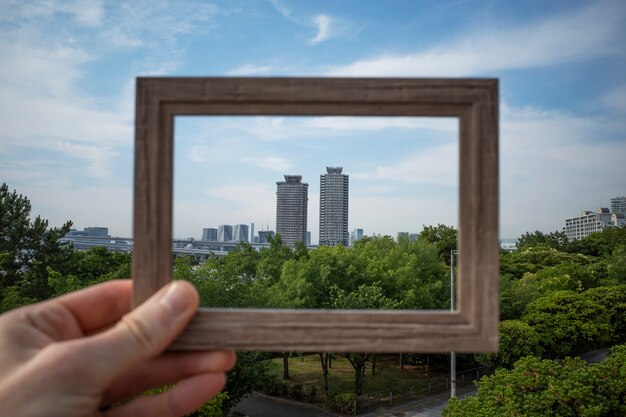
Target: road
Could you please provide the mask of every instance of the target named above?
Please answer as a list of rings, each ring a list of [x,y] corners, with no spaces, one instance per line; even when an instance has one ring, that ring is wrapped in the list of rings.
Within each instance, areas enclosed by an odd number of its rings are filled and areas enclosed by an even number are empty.
[[[251,417],[337,417],[337,415],[310,405],[296,402],[279,398],[272,397],[257,393],[253,393],[252,395],[244,399],[235,407],[235,411],[241,412]]]

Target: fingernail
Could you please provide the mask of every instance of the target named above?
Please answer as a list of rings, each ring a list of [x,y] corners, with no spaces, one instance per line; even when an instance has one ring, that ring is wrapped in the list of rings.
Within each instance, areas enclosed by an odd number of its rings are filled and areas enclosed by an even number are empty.
[[[160,303],[173,313],[173,314],[178,315],[184,312],[187,308],[189,304],[189,301],[182,286],[176,282],[171,284],[165,293],[160,299]]]

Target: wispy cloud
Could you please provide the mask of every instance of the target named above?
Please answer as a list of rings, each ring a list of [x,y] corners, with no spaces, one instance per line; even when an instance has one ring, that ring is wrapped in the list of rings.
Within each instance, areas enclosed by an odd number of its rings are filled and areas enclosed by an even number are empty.
[[[331,20],[330,16],[324,14],[320,14],[313,19],[317,28],[317,33],[313,39],[311,39],[311,43],[316,44],[330,39],[333,33],[333,30],[331,26]]]
[[[65,14],[69,16],[78,23],[84,26],[100,26],[104,13],[102,2],[101,0],[78,0],[56,1],[33,1],[25,2],[18,0],[4,0],[0,6],[0,21],[4,21],[29,20],[41,18],[47,18],[57,14]]]
[[[229,71],[227,71],[227,75],[236,76],[259,75],[286,75],[297,71],[295,67],[277,65],[273,64],[265,64],[261,65],[255,64],[245,64],[241,66]]]
[[[626,84],[622,84],[614,87],[609,91],[604,94],[599,100],[599,104],[608,110],[619,114],[626,115]]]
[[[352,175],[355,179],[364,180],[384,180],[396,183],[413,185],[422,184],[450,187],[454,187],[458,186],[458,143],[449,143],[429,148],[418,151],[411,154],[394,163],[376,166],[372,172],[366,172],[356,173]]]
[[[161,75],[173,72],[185,63],[185,48],[184,39],[210,29],[213,18],[218,11],[212,4],[190,4],[182,8],[180,3],[143,1],[111,4],[106,9],[101,1],[9,1],[0,3],[0,22],[8,22],[0,34],[0,82],[3,87],[0,92],[0,123],[3,127],[0,138],[4,150],[19,154],[19,149],[36,148],[56,152],[84,161],[86,168],[85,175],[108,180],[113,158],[121,150],[128,151],[132,143],[132,127],[134,100],[134,81],[130,80],[119,89],[97,97],[85,91],[85,81],[92,75],[88,66],[126,49],[142,48],[134,63],[128,62],[130,71],[141,74]],[[63,30],[56,30],[60,24],[64,25]]]
[[[59,141],[54,146],[61,152],[74,158],[88,161],[86,172],[87,175],[104,180],[111,178],[111,172],[110,163],[116,153],[107,147],[91,145],[87,145],[65,141]]]
[[[529,230],[553,231],[564,225],[564,206],[570,207],[569,216],[576,216],[581,209],[594,209],[611,196],[623,194],[625,184],[623,173],[623,157],[626,153],[626,141],[619,121],[601,120],[577,116],[560,111],[548,111],[531,108],[515,108],[503,106],[501,130],[501,217],[509,232],[514,230],[513,237]]]
[[[440,44],[421,51],[407,54],[388,54],[362,59],[346,65],[330,67],[327,71],[328,75],[349,76],[461,76],[490,73],[505,70],[541,67],[586,60],[594,57],[617,53],[622,54],[626,46],[626,40],[622,37],[626,16],[626,9],[621,2],[600,2],[564,15],[560,15],[521,26],[510,28],[480,30],[465,35],[456,41]]]
[[[291,161],[285,158],[277,156],[268,156],[262,157],[255,156],[253,157],[246,157],[241,160],[245,162],[252,166],[278,172],[285,172],[294,167],[294,163]]]

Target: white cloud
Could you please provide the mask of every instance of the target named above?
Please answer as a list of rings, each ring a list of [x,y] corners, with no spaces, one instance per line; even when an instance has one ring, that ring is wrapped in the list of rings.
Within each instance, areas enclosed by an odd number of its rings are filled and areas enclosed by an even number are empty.
[[[249,64],[245,64],[241,66],[232,70],[228,71],[228,75],[237,76],[249,75],[258,74],[266,74],[273,73],[277,72],[277,68],[270,65],[261,65]]]
[[[333,29],[331,26],[331,17],[324,14],[320,14],[313,19],[317,28],[317,33],[315,37],[311,39],[311,43],[316,44],[327,40],[331,38],[333,34]]]
[[[609,91],[604,94],[599,100],[599,104],[608,110],[613,111],[619,114],[626,114],[626,84],[622,84],[614,87]]]
[[[503,106],[500,141],[501,145],[501,218],[503,237],[517,237],[523,232],[536,230],[549,231],[560,230],[564,223],[565,218],[577,215],[580,210],[596,208],[614,196],[623,194],[626,189],[626,178],[623,173],[623,160],[626,153],[626,137],[617,122],[578,117],[567,113],[526,108],[514,108]]]
[[[456,118],[407,117],[357,117],[335,116],[329,116],[325,117],[318,117],[306,118],[300,122],[302,126],[297,128],[313,129],[333,131],[380,131],[386,129],[426,129],[436,131],[445,131],[449,132],[458,130],[458,123]]]
[[[420,232],[423,225],[434,225],[440,223],[458,227],[458,204],[447,198],[439,198],[435,196],[429,196],[409,195],[391,198],[387,196],[381,197],[358,195],[352,195],[350,199],[350,230],[357,228],[363,228],[366,235],[379,234],[394,236],[400,231],[411,232]]]
[[[70,16],[78,23],[84,26],[100,26],[104,13],[101,0],[62,0],[58,1],[50,0],[46,1],[36,0],[26,2],[19,0],[5,0],[0,5],[0,20],[9,21],[14,21],[17,19],[23,19],[28,20],[53,17],[56,14],[65,14]]]
[[[87,145],[65,141],[60,141],[55,144],[55,148],[61,152],[74,158],[88,161],[87,162],[86,174],[95,178],[106,180],[111,177],[110,163],[116,153],[105,146],[91,145]]]
[[[490,73],[505,70],[540,67],[586,60],[594,57],[622,52],[625,46],[622,29],[625,22],[626,9],[621,2],[600,2],[565,15],[561,15],[515,28],[508,27],[464,34],[462,38],[418,52],[407,54],[388,54],[359,60],[347,65],[330,67],[326,74],[338,76],[461,76]]]
[[[294,166],[293,162],[285,158],[276,156],[256,156],[252,157],[246,157],[241,160],[253,166],[258,167],[269,170],[279,172],[284,172],[290,170]]]
[[[449,143],[434,147],[421,150],[405,157],[401,160],[395,163],[376,166],[373,172],[359,173],[355,173],[352,175],[355,179],[364,180],[383,180],[406,184],[425,184],[449,187],[458,187],[458,142],[455,143]]]
[[[48,180],[29,184],[27,195],[32,204],[32,216],[41,215],[50,221],[50,226],[55,227],[61,226],[66,220],[72,220],[75,228],[81,229],[90,226],[100,226],[109,227],[109,233],[113,236],[131,237],[132,233],[132,186],[124,187],[104,185],[96,188],[77,186],[62,180],[48,179]]]

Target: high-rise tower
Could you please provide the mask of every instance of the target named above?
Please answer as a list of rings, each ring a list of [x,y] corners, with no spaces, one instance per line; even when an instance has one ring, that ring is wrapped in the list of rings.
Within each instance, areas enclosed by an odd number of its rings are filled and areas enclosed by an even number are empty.
[[[347,247],[349,243],[348,218],[349,175],[342,174],[343,167],[326,167],[327,173],[320,176],[320,201],[319,244],[324,245],[334,246],[339,244]]]
[[[623,196],[619,197],[611,198],[611,212],[614,213],[620,213],[624,215],[626,215],[626,196]]]
[[[306,242],[307,217],[308,195],[308,183],[302,183],[302,175],[284,175],[285,181],[277,182],[276,227],[276,233],[281,236],[283,243],[290,245],[294,245],[296,241]]]

